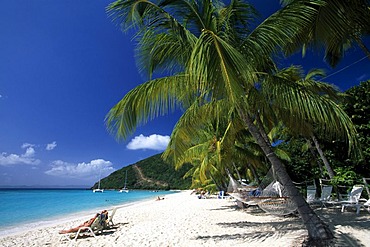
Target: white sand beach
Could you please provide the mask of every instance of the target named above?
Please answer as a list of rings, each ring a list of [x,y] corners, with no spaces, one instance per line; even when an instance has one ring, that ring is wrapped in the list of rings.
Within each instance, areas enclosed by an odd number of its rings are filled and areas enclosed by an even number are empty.
[[[115,225],[112,229],[106,230],[95,238],[91,237],[79,238],[75,244],[77,246],[134,246],[171,246],[175,247],[190,246],[270,246],[300,246],[306,235],[306,231],[299,217],[292,216],[286,217],[280,217],[267,214],[255,207],[244,209],[239,209],[232,200],[224,199],[199,199],[188,191],[184,191],[176,194],[166,195],[164,200],[156,201],[155,199],[133,205],[118,208],[113,220]],[[336,235],[335,246],[369,246],[370,240],[370,213],[364,210],[357,216],[354,211],[341,213],[339,209],[318,209],[318,213],[331,228]],[[78,225],[94,215],[89,215],[80,219],[22,232],[0,237],[0,246],[15,246],[19,247],[40,246],[69,246],[69,240],[60,240],[59,230]]]

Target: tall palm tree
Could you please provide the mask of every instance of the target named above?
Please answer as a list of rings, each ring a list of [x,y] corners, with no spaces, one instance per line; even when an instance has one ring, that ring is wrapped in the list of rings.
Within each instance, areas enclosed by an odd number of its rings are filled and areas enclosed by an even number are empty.
[[[317,241],[332,239],[334,235],[309,206],[293,184],[283,164],[274,151],[265,131],[259,123],[260,113],[254,98],[258,99],[260,82],[264,75],[276,70],[271,55],[276,53],[290,41],[292,36],[313,21],[317,8],[296,2],[289,4],[264,21],[251,32],[247,27],[254,13],[251,6],[240,0],[232,0],[229,5],[224,5],[222,1],[212,0],[165,0],[161,1],[135,0],[120,0],[111,4],[108,8],[114,19],[120,22],[123,28],[137,27],[139,40],[139,63],[151,78],[154,72],[159,69],[165,73],[170,73],[169,76],[150,80],[132,90],[108,113],[107,124],[118,136],[124,138],[134,131],[135,127],[139,124],[145,123],[151,118],[167,112],[178,106],[197,116],[196,106],[222,99],[227,100],[231,112],[235,112],[256,141],[274,168],[279,179],[297,206],[310,238]],[[310,107],[300,106],[301,112],[295,112],[300,123],[304,117],[322,122],[322,118],[315,115]],[[294,103],[295,96],[289,103]]]

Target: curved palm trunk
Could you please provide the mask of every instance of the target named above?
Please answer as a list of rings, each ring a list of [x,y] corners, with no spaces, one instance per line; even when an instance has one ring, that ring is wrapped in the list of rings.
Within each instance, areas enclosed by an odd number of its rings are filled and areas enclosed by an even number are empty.
[[[326,169],[328,172],[330,179],[333,180],[335,175],[335,174],[329,163],[324,154],[321,148],[320,147],[319,143],[317,139],[314,135],[312,135],[312,139],[319,154],[321,158],[322,159]]]
[[[312,145],[311,141],[308,139],[306,139],[309,146],[309,149],[313,158],[314,158],[317,163],[318,166],[320,170],[320,174],[323,174],[323,169],[321,164],[315,152],[315,150]]]
[[[242,113],[241,115],[249,130],[253,137],[256,139],[257,143],[261,148],[271,163],[274,169],[279,180],[283,185],[294,203],[297,205],[298,209],[297,209],[301,217],[303,222],[307,229],[310,241],[323,244],[327,241],[331,240],[335,237],[329,228],[316,214],[308,204],[298,190],[294,185],[285,168],[285,167],[276,155],[273,150],[270,144],[265,142],[260,132],[265,131],[258,128],[253,122],[250,116],[247,114]]]

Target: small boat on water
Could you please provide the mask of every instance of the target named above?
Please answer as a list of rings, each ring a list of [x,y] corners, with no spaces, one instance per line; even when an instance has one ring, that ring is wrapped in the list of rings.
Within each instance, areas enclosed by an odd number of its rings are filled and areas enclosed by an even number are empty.
[[[103,193],[104,191],[105,190],[100,188],[100,184],[101,180],[99,176],[98,188],[97,189],[93,189],[93,193],[99,192],[97,193]]]
[[[122,193],[123,192],[128,193],[129,191],[127,188],[127,171],[126,169],[126,173],[124,187],[118,191]]]

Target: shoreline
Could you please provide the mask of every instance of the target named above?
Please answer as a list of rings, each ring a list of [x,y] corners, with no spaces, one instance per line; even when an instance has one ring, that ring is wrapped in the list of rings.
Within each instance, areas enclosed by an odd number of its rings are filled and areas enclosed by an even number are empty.
[[[1,227],[0,236],[0,242],[2,238],[9,237],[20,234],[25,233],[31,230],[40,229],[51,227],[58,225],[63,225],[72,222],[83,222],[94,214],[103,210],[101,207],[96,207],[94,208],[86,209],[81,211],[53,216],[45,219],[39,220],[31,220],[28,222],[24,222],[16,224],[9,226],[5,226]],[[122,204],[114,205],[110,205],[104,208],[110,212],[113,208],[121,208],[138,205],[147,201],[151,201],[151,198],[147,198],[134,201],[130,201]],[[177,190],[173,190],[174,193],[178,192]],[[160,192],[157,194],[162,195]]]
[[[300,246],[308,234],[299,217],[290,216],[286,217],[273,216],[265,213],[257,207],[242,209],[237,208],[234,201],[226,199],[199,199],[188,191],[165,195],[164,200],[156,201],[154,198],[118,208],[113,220],[116,226],[112,229],[106,230],[95,239],[92,237],[80,238],[76,241],[78,246],[89,246],[93,247],[100,246],[185,246],[205,247],[222,246],[254,246],[279,247]],[[328,224],[335,234],[336,246],[365,246],[370,240],[370,214],[364,210],[358,215],[351,211],[342,213],[336,209],[316,210],[317,214]],[[60,241],[59,230],[78,225],[82,221],[75,218],[74,220],[5,237],[0,237],[0,246],[68,246],[69,240]]]

